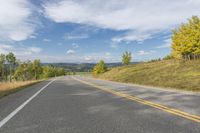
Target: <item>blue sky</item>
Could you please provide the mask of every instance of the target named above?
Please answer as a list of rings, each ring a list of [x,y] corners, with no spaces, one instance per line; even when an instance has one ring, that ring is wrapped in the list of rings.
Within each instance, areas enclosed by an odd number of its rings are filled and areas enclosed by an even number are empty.
[[[5,1],[0,1],[0,53],[4,53],[13,52],[20,60],[26,60],[41,59],[42,62],[75,62],[79,63],[84,62],[96,62],[102,59],[108,62],[119,62],[121,59],[121,54],[125,51],[130,51],[133,55],[133,61],[145,61],[166,56],[170,53],[171,35],[171,30],[178,27],[181,23],[185,22],[193,15],[199,16],[200,12],[200,0],[170,0],[166,1],[160,0],[95,0],[28,0],[7,0]]]

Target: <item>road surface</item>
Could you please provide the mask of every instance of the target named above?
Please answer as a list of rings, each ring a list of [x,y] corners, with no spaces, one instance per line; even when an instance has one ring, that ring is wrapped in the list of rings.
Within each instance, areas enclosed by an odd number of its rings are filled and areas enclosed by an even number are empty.
[[[0,99],[0,133],[200,133],[200,95],[198,94],[183,93],[174,91],[167,91],[123,84],[121,84],[76,76],[74,77],[63,77],[37,84],[22,90],[16,93]]]

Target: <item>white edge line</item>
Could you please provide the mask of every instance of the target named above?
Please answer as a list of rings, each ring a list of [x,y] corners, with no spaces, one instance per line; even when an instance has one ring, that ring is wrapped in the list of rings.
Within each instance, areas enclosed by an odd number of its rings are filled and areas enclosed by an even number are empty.
[[[49,82],[49,83],[44,86],[39,90],[32,96],[22,104],[18,107],[12,112],[2,120],[0,122],[0,128],[3,126],[13,117],[22,109],[32,100],[42,91],[53,82],[57,79],[55,79]]]

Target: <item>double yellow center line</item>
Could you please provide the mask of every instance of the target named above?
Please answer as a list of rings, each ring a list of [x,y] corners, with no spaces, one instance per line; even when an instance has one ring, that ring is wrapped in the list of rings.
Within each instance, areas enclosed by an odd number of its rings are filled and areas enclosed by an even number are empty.
[[[130,95],[126,94],[116,91],[109,89],[99,86],[96,85],[88,82],[86,81],[81,80],[74,77],[73,78],[73,79],[85,84],[89,85],[102,90],[113,94],[118,96],[123,97],[130,100],[135,101],[142,104],[147,105],[152,107],[174,115],[182,117],[190,120],[196,122],[200,123],[200,116],[190,114],[186,112],[172,108],[159,104],[149,101],[143,99]]]

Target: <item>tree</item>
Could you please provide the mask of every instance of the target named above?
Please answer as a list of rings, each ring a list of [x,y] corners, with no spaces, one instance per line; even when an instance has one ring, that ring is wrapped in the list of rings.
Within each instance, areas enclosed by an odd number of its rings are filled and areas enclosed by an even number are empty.
[[[164,57],[163,56],[163,60],[168,60],[173,59],[173,56],[172,55],[168,55]]]
[[[43,68],[43,72],[42,73],[44,78],[52,77],[65,75],[65,70],[62,68],[60,68],[52,66],[44,66]]]
[[[12,77],[12,70],[14,65],[16,61],[16,59],[15,55],[11,52],[10,53],[6,55],[6,61],[8,62],[10,70],[10,76],[9,80],[11,83]]]
[[[126,51],[126,52],[123,53],[122,58],[122,64],[126,65],[130,64],[131,58],[132,60],[131,52]]]
[[[57,71],[58,75],[57,73],[58,76],[65,75],[65,71],[64,68],[57,68]]]
[[[52,65],[48,66],[42,66],[40,60],[38,60],[22,62],[20,60],[16,60],[16,58],[14,54],[12,53],[10,53],[6,55],[1,54],[0,57],[0,76],[4,77],[3,76],[4,72],[4,65],[7,66],[9,66],[9,78],[11,83],[12,79],[25,81],[26,80],[35,80],[43,78],[47,78],[56,76],[60,76],[65,75],[65,70],[64,68],[56,67]],[[5,67],[6,72],[5,74],[7,75],[7,70],[6,68],[8,67]],[[6,79],[7,79],[7,76],[6,76],[5,75]]]
[[[4,67],[6,59],[6,56],[3,54],[1,54],[0,57],[0,65],[1,77],[3,80],[4,76]]]
[[[98,64],[94,66],[93,70],[93,74],[96,75],[101,74],[105,72],[106,72],[107,68],[105,62],[102,60],[100,60]]]
[[[188,59],[188,60],[200,58],[200,19],[196,16],[194,16],[190,19],[189,19],[187,23],[183,24],[177,29],[173,30],[172,41],[172,54],[174,58],[179,59]]]
[[[35,79],[37,80],[40,73],[41,75],[42,72],[42,67],[40,61],[41,60],[34,60],[32,64],[32,69],[34,72]]]
[[[53,67],[49,66],[44,66],[43,69],[43,76],[44,78],[53,77],[55,75],[53,69]]]
[[[32,68],[33,64],[31,61],[27,61],[27,62],[20,63],[18,67],[16,69],[13,77],[14,77],[15,80],[22,80],[23,81],[28,80],[32,80],[34,78],[33,67]]]

